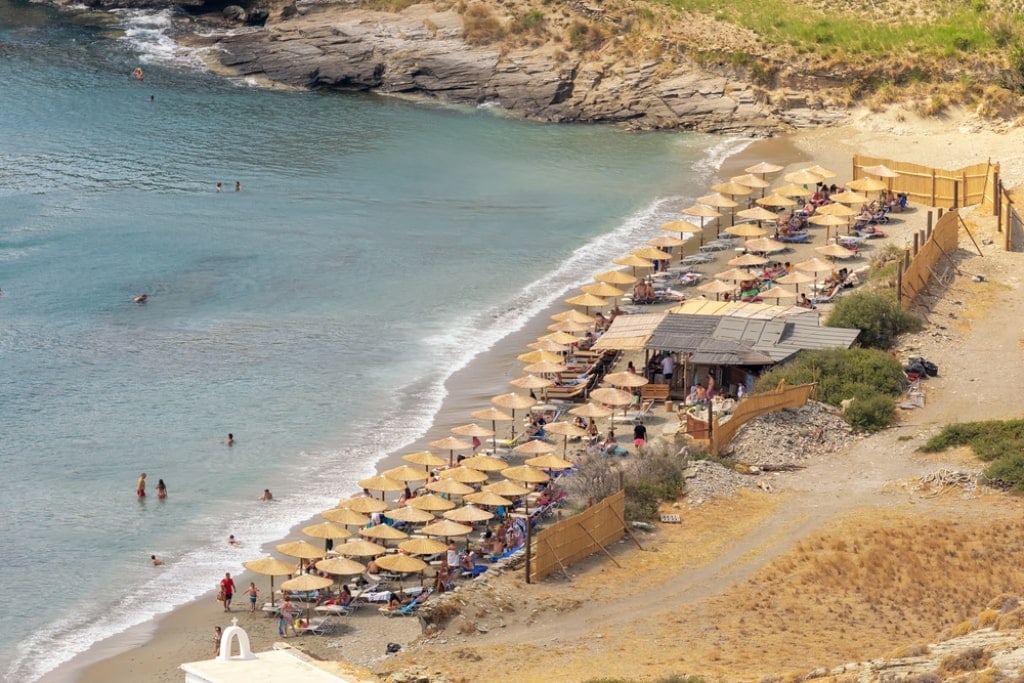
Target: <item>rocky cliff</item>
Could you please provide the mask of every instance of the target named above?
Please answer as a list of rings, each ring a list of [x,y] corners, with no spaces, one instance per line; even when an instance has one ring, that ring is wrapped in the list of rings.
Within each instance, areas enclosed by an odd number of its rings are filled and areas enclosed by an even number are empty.
[[[548,122],[624,123],[640,129],[673,128],[748,135],[767,135],[796,126],[817,125],[837,118],[838,114],[802,109],[780,115],[754,86],[725,74],[709,72],[690,62],[669,67],[660,59],[625,59],[616,51],[575,52],[553,41],[517,47],[505,43],[476,45],[466,42],[464,18],[456,9],[417,4],[397,13],[376,11],[353,5],[322,4],[309,6],[288,6],[271,14],[264,26],[226,29],[203,40],[214,47],[221,65],[230,73],[299,88],[369,91],[425,97],[456,105],[496,106],[522,118]],[[237,8],[227,7],[223,15],[243,19]]]

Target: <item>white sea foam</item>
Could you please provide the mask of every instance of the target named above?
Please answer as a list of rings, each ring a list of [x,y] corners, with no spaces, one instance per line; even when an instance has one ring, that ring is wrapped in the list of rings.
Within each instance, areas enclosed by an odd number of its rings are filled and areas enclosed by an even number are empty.
[[[117,12],[122,18],[126,39],[137,52],[142,63],[170,64],[179,67],[200,68],[204,65],[197,50],[178,45],[171,36],[173,25],[173,10],[154,10],[125,10]]]

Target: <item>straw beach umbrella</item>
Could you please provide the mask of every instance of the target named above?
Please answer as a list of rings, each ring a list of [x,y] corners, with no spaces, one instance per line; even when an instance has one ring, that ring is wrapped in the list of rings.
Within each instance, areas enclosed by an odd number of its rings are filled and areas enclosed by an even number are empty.
[[[632,250],[631,254],[645,259],[656,260],[667,260],[671,258],[671,253],[665,251],[652,246],[645,246]]]
[[[548,326],[551,333],[542,337],[562,344],[569,345],[578,343],[580,338],[571,333],[586,331],[593,327],[593,321],[590,323],[581,323],[570,320],[563,321],[554,323]]]
[[[517,356],[517,360],[527,363],[548,362],[559,363],[564,359],[560,354],[548,351],[538,350],[522,353]]]
[[[329,521],[347,526],[351,525],[358,526],[363,526],[369,522],[369,517],[366,515],[347,508],[334,508],[320,512],[320,515]]]
[[[837,173],[831,170],[818,165],[815,165],[804,169],[824,179],[836,178]]]
[[[455,504],[452,501],[432,493],[424,495],[418,496],[406,502],[408,506],[418,509],[433,512],[443,511],[454,508]]]
[[[522,465],[524,466],[510,467],[502,473],[506,478],[532,484],[547,482],[551,478],[546,473],[539,469],[528,465]]]
[[[516,409],[530,408],[537,403],[536,399],[530,397],[525,395],[512,392],[513,393],[499,395],[491,398],[491,402],[496,406],[512,410],[512,438],[515,439],[515,413]]]
[[[524,464],[544,470],[557,471],[573,468],[573,463],[563,459],[553,454],[547,454],[535,457],[526,460]]]
[[[852,251],[838,244],[829,244],[824,246],[815,248],[815,252],[831,258],[844,259],[851,258],[857,255]]]
[[[783,177],[787,182],[804,185],[814,185],[824,179],[821,176],[806,169],[796,171],[787,174]]]
[[[482,437],[495,437],[496,434],[494,430],[483,427],[474,423],[453,427],[450,431],[454,434],[461,436],[469,436],[478,439]],[[474,453],[477,446],[473,446]],[[473,443],[480,443],[478,441]]]
[[[559,343],[551,339],[548,339],[544,337],[540,337],[535,341],[527,344],[528,348],[535,350],[540,350],[557,353],[563,353],[569,350],[568,345]]]
[[[609,283],[600,282],[593,284],[584,285],[579,288],[585,293],[592,294],[601,297],[609,297],[614,300],[624,295],[625,291]]]
[[[248,570],[261,575],[265,575],[270,577],[270,598],[272,602],[274,593],[273,582],[275,576],[290,576],[297,573],[295,566],[282,560],[270,557],[249,561],[242,564]]]
[[[486,473],[467,467],[462,466],[442,471],[439,476],[443,479],[450,479],[463,484],[477,483],[488,480],[488,476]]]
[[[421,451],[415,453],[404,455],[401,459],[414,464],[423,465],[426,470],[430,467],[437,467],[445,464],[445,461],[440,457],[428,451]]]
[[[473,523],[488,520],[493,518],[495,514],[481,509],[472,504],[468,504],[443,513],[443,517],[449,520],[462,523]]]
[[[490,420],[492,424],[492,431],[496,431],[496,422],[514,421],[514,415],[510,415],[494,407],[478,410],[471,413],[471,417],[484,420]],[[492,450],[496,453],[496,436],[492,436]]]
[[[774,189],[773,194],[784,198],[795,197],[809,196],[814,193],[810,189],[805,187],[801,184],[791,183],[786,183]]]
[[[652,262],[649,258],[639,254],[631,253],[624,256],[613,259],[614,264],[632,267],[634,275],[636,274],[636,268],[649,268],[653,266]]]
[[[723,293],[727,293],[736,291],[737,287],[717,279],[698,286],[697,289],[703,293],[708,294],[715,294],[717,301],[718,295]]]
[[[845,204],[854,204],[863,203],[868,201],[868,197],[865,195],[855,191],[849,190],[831,195],[830,198],[833,202],[837,202]]]
[[[308,542],[300,540],[276,545],[276,550],[282,554],[303,559],[315,559],[324,557],[326,551]]]
[[[744,168],[743,170],[748,173],[759,174],[763,177],[765,175],[783,170],[784,167],[767,162],[759,162],[759,163],[749,167]]]
[[[382,545],[361,538],[359,539],[351,539],[346,542],[336,546],[335,552],[343,556],[350,557],[370,557],[380,555],[387,552],[387,548]]]
[[[590,307],[605,307],[609,302],[604,298],[589,294],[584,293],[564,300],[567,304],[584,307],[588,314]]]
[[[736,267],[753,266],[762,265],[768,262],[767,258],[750,253],[746,253],[741,256],[730,259],[727,262],[728,265]]]
[[[466,459],[462,463],[462,467],[468,467],[481,472],[500,471],[509,466],[506,462],[500,459],[484,455],[476,455]],[[550,428],[550,425],[544,428],[546,429]]]
[[[321,571],[334,575],[345,576],[359,575],[366,570],[365,565],[345,557],[336,557],[322,560],[316,563],[316,568]]]
[[[778,218],[778,214],[772,211],[770,211],[760,206],[755,206],[755,207],[739,211],[736,215],[742,218],[747,219],[755,220],[759,222],[764,221],[776,221]]]
[[[305,574],[286,580],[281,585],[281,591],[306,592],[317,591],[331,586],[334,580],[313,574]],[[311,603],[307,603],[306,614],[306,620],[308,624],[311,608]]]
[[[816,257],[796,264],[795,263],[794,268],[799,271],[816,274],[823,272],[830,272],[834,269],[834,265],[831,263]]]
[[[325,540],[325,545],[324,552],[328,552],[327,541],[350,538],[353,534],[345,528],[329,521],[304,527],[301,533],[314,538],[320,538]]]
[[[339,502],[338,507],[353,510],[357,512],[367,514],[375,512],[381,512],[387,509],[388,505],[382,501],[378,501],[368,496],[361,495]]]
[[[594,276],[595,280],[615,285],[620,284],[628,285],[634,283],[638,280],[634,275],[616,270],[611,270],[600,273]],[[571,316],[562,319],[570,318],[578,322],[585,322],[593,325],[594,319],[592,316],[586,315],[577,311],[573,310]]]
[[[759,298],[773,298],[777,300],[784,298],[796,298],[798,294],[777,286],[773,286],[758,293]]]
[[[774,207],[788,207],[797,205],[795,201],[779,193],[774,193],[756,200],[756,203],[761,206]]]
[[[763,237],[745,241],[744,248],[751,252],[768,253],[783,251],[787,248],[785,244],[779,241],[767,237]]]
[[[570,309],[559,313],[553,314],[550,318],[558,322],[569,320],[576,322],[592,324],[594,321],[593,317],[580,312],[574,309]],[[611,284],[622,283],[630,283],[635,282],[635,278],[626,273],[619,271],[608,271],[593,278],[596,280],[610,282]],[[602,279],[601,275],[608,275],[610,279]],[[624,280],[614,280],[618,277],[627,278]]]
[[[532,439],[512,449],[512,451],[520,455],[533,455],[547,453],[554,451],[556,447],[554,445],[538,439]]]
[[[567,442],[569,437],[582,437],[586,435],[586,430],[581,428],[570,422],[555,422],[545,426],[545,431],[549,433],[563,436],[563,454],[567,453]]]
[[[844,217],[853,216],[858,214],[857,211],[841,203],[836,202],[820,206],[815,211],[816,215],[830,215]]]
[[[405,487],[404,483],[390,478],[380,473],[379,475],[358,481],[359,486],[368,490],[381,492],[381,499],[383,502],[385,493],[389,491],[402,491]]]
[[[529,373],[544,374],[559,374],[568,370],[568,366],[563,363],[541,361],[524,366],[524,371]]]
[[[720,272],[714,275],[715,279],[740,282],[741,281],[757,279],[757,273],[753,271],[741,268],[735,268]]]
[[[395,521],[410,523],[426,523],[434,520],[435,516],[431,513],[425,510],[421,510],[408,505],[403,506],[383,513],[386,517]]]
[[[709,206],[698,204],[682,209],[683,214],[699,218],[701,239],[703,239],[703,234],[704,222],[706,218],[718,218],[723,215]],[[688,232],[693,229],[692,228],[686,231]]]
[[[504,497],[511,496],[515,497],[525,495],[529,493],[530,489],[507,479],[504,479],[483,487],[483,491],[496,494]]]
[[[751,173],[747,173],[746,175],[742,175],[731,177],[729,181],[755,189],[761,189],[763,195],[763,188],[769,187],[771,183],[760,177]]]
[[[647,245],[662,249],[669,249],[685,245],[688,240],[668,235],[660,235],[649,240],[648,239]]]
[[[425,526],[420,531],[427,536],[440,536],[445,538],[459,536],[463,536],[467,535],[473,531],[473,527],[450,520],[445,519]]]
[[[399,549],[405,552],[415,555],[434,555],[445,551],[448,546],[438,541],[427,538],[413,538],[399,543]]]
[[[887,187],[886,183],[871,177],[863,177],[847,183],[847,187],[860,192],[879,192]]]
[[[732,197],[737,196],[745,196],[752,193],[752,188],[737,182],[730,181],[723,183],[719,183],[711,186],[711,189],[723,195],[728,195]]]
[[[528,374],[524,376],[510,381],[510,384],[519,388],[529,389],[546,388],[555,384],[554,380],[537,376],[532,374]],[[492,431],[492,436],[495,434]]]
[[[725,232],[732,235],[751,238],[764,236],[768,233],[764,229],[748,223],[731,226],[725,229]]]
[[[483,505],[493,507],[510,506],[513,501],[492,491],[485,490],[477,493],[469,494],[465,498],[466,502],[471,502],[477,505]],[[524,494],[515,494],[519,496]]]
[[[731,210],[738,206],[738,203],[718,193],[697,198],[699,203],[719,209],[728,208]],[[730,223],[734,222],[734,212],[730,210]]]
[[[894,178],[899,176],[899,173],[883,164],[877,164],[879,165],[868,166],[861,168],[864,173],[882,178]]]
[[[426,472],[412,467],[408,465],[403,465],[383,471],[383,474],[387,477],[396,481],[403,482],[427,480],[428,476]]]
[[[591,402],[576,407],[569,410],[569,413],[575,415],[582,417],[595,419],[612,415],[614,411],[604,406]]]
[[[784,276],[774,279],[774,282],[779,284],[794,285],[797,292],[799,292],[799,285],[813,282],[817,279],[813,276],[802,272],[794,271]]]
[[[387,555],[377,558],[375,561],[378,566],[386,571],[401,574],[410,574],[423,572],[427,566],[426,562],[420,559],[399,553],[391,555]]]
[[[449,450],[450,455],[448,463],[450,467],[454,461],[454,450],[464,450],[472,448],[472,443],[452,436],[437,440],[433,441],[428,444],[433,448],[437,448],[443,450]]]
[[[402,540],[408,538],[408,534],[386,524],[379,524],[370,527],[366,527],[359,530],[359,534],[363,537],[386,541],[389,540]]]
[[[473,492],[475,489],[467,484],[450,478],[440,479],[440,480],[428,483],[424,488],[434,493],[452,495],[463,495]],[[486,456],[472,456],[475,457],[488,457]]]
[[[633,403],[633,394],[624,390],[610,387],[601,387],[591,392],[591,399],[600,403],[611,406],[623,406],[625,415],[625,407]]]
[[[808,222],[815,225],[826,226],[826,238],[827,240],[832,227],[848,226],[849,219],[837,215],[829,214],[811,216],[808,220]],[[838,236],[838,228],[837,233]]]
[[[648,384],[649,380],[641,375],[632,372],[622,371],[605,375],[604,381],[616,387],[629,387],[634,388]]]
[[[659,227],[662,231],[679,233],[679,239],[685,243],[687,233],[691,235],[695,227],[691,222],[679,219],[663,223]],[[703,207],[710,213],[718,214],[708,207]]]

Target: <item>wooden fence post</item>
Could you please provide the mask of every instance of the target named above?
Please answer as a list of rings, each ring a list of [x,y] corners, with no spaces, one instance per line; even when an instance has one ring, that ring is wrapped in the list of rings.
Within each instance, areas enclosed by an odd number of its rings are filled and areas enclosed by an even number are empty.
[[[916,257],[918,253],[919,247],[919,238],[920,236],[918,232],[915,232],[913,235],[912,256]]]
[[[1002,190],[1001,183],[998,178],[998,170],[995,175],[995,179],[993,187],[994,196],[993,201],[993,208],[997,221],[997,232],[1002,232],[1002,219],[1003,215],[1002,206]]]
[[[953,199],[951,209],[958,208],[959,204],[959,200],[960,186],[961,184],[959,180],[953,180]]]
[[[930,206],[936,206],[936,173],[934,167],[931,170],[931,189]]]
[[[904,264],[902,260],[897,262],[896,283],[896,293],[898,306],[903,310],[903,304],[902,285]]]

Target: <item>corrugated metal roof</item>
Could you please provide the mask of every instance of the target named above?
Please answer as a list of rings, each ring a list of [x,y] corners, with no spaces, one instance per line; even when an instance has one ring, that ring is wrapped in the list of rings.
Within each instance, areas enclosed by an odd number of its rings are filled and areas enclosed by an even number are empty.
[[[780,362],[801,350],[838,347],[849,348],[860,333],[855,329],[819,327],[816,316],[795,316],[782,319],[759,319],[668,313],[650,336],[645,348],[691,354],[690,362],[717,365],[766,365]]]

